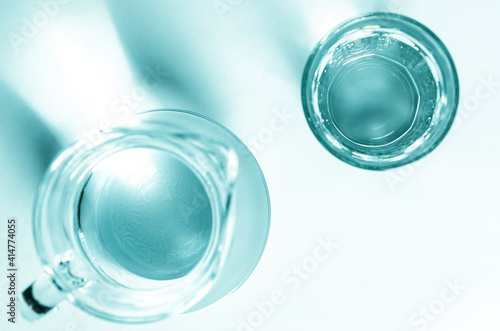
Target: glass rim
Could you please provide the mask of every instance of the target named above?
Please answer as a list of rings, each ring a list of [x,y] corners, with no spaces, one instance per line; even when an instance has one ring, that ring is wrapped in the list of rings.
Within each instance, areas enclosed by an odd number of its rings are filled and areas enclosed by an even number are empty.
[[[57,156],[42,180],[35,201],[35,206],[33,212],[33,234],[38,255],[46,273],[53,277],[57,284],[65,290],[66,294],[75,305],[88,312],[98,317],[117,322],[128,323],[139,323],[152,322],[169,316],[173,313],[182,313],[197,303],[210,289],[214,282],[213,274],[221,265],[224,260],[224,251],[223,246],[229,244],[222,232],[223,221],[218,218],[212,219],[212,230],[209,244],[202,258],[193,269],[185,276],[179,279],[184,281],[193,295],[191,299],[184,297],[178,297],[179,310],[168,310],[167,306],[173,307],[173,303],[150,306],[151,310],[146,309],[144,316],[132,315],[117,315],[98,309],[82,298],[86,295],[75,295],[70,293],[76,289],[68,287],[65,279],[60,276],[53,259],[58,252],[53,241],[42,236],[48,231],[43,229],[47,222],[49,214],[58,216],[60,225],[64,225],[66,236],[64,240],[68,246],[75,250],[78,256],[82,256],[91,266],[91,262],[83,248],[79,247],[69,228],[74,226],[73,219],[64,220],[65,216],[70,216],[82,185],[67,185],[74,184],[96,165],[85,167],[79,174],[74,170],[81,166],[82,158],[88,158],[89,163],[98,148],[105,150],[113,148],[122,133],[110,128],[109,132],[103,132],[103,141],[96,143],[80,141],[67,148]],[[233,133],[218,123],[210,119],[192,112],[172,110],[155,110],[137,114],[134,123],[141,123],[141,117],[145,114],[164,111],[182,113],[199,117],[206,120],[220,127],[235,137]],[[49,199],[54,199],[65,206],[66,213],[57,214],[55,209],[58,205],[49,206]],[[220,201],[220,217],[226,217],[224,201]],[[74,181],[61,181],[62,176],[69,179],[72,175]],[[177,278],[171,281],[151,281],[160,283],[175,282]],[[129,148],[115,149],[115,153]],[[151,293],[145,289],[144,294]],[[199,277],[192,276],[196,272]],[[161,312],[161,307],[167,308]],[[211,204],[214,197],[210,197]],[[196,289],[191,286],[197,284]]]
[[[303,72],[301,84],[301,97],[303,109],[308,125],[316,138],[331,154],[350,165],[369,170],[384,170],[402,166],[415,161],[427,155],[439,145],[450,129],[458,109],[459,93],[459,84],[457,71],[450,53],[438,36],[423,24],[407,16],[389,12],[370,12],[349,19],[342,22],[326,33],[315,46],[307,61]],[[317,80],[321,75],[316,72],[320,62],[335,43],[345,38],[348,34],[364,28],[370,28],[376,30],[392,30],[414,39],[412,33],[421,36],[422,40],[416,40],[425,52],[430,55],[435,64],[433,69],[437,69],[441,79],[433,78],[438,83],[442,83],[442,87],[439,91],[437,101],[445,100],[445,104],[439,101],[435,106],[433,122],[439,120],[439,125],[432,127],[433,131],[429,134],[425,132],[422,136],[428,136],[422,144],[413,149],[407,148],[408,153],[403,153],[390,159],[371,159],[356,150],[356,155],[343,152],[340,147],[349,150],[341,142],[330,136],[321,129],[321,124],[318,115],[324,113],[320,109],[314,96]],[[375,25],[378,20],[381,25]]]

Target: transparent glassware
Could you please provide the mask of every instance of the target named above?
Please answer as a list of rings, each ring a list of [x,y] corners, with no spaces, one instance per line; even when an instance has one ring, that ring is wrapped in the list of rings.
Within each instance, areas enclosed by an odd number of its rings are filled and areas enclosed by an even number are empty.
[[[267,240],[270,223],[270,204],[266,183],[257,161],[245,145],[227,129],[210,119],[186,111],[159,110],[137,114],[132,122],[103,132],[96,141],[80,141],[64,151],[55,159],[40,185],[35,202],[33,220],[35,245],[46,272],[24,291],[19,301],[21,313],[26,319],[34,321],[66,299],[87,312],[103,319],[126,323],[152,322],[173,315],[206,307],[234,291],[248,278],[260,259]]]
[[[346,163],[365,169],[380,170],[401,166],[417,160],[431,152],[442,140],[448,132],[457,111],[459,92],[458,78],[452,58],[442,42],[429,29],[412,19],[398,14],[377,12],[351,19],[341,24],[325,35],[315,48],[308,60],[302,77],[302,103],[309,126],[322,145],[335,156]]]

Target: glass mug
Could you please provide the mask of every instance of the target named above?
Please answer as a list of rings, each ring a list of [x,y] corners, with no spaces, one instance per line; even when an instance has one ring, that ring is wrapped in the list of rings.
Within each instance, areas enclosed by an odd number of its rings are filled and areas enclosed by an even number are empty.
[[[270,203],[266,184],[259,165],[246,146],[231,132],[212,120],[186,111],[158,110],[136,115],[132,122],[103,132],[98,142],[81,141],[61,153],[52,164],[41,183],[35,202],[33,218],[35,244],[45,272],[24,291],[19,301],[21,313],[26,319],[34,321],[66,299],[85,311],[103,319],[127,323],[153,322],[172,315],[204,308],[235,290],[247,279],[258,263],[267,240],[270,222]]]
[[[413,162],[431,152],[442,140],[450,128],[457,110],[459,91],[457,73],[450,54],[438,37],[423,25],[405,16],[389,13],[371,13],[347,21],[332,30],[317,44],[306,65],[302,80],[302,103],[309,126],[322,145],[335,156],[346,163],[365,169],[380,170],[401,166]]]

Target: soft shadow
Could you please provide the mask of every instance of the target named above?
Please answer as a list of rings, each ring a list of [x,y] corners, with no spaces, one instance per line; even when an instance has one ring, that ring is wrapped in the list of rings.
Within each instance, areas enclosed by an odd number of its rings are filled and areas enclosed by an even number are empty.
[[[272,47],[276,53],[280,55],[279,59],[275,65],[287,76],[300,84],[303,69],[315,43],[316,43],[307,24],[307,20],[303,13],[298,6],[294,6],[289,0],[275,0],[261,4],[262,20],[259,21],[260,25],[258,29],[264,32],[268,41],[267,47]]]
[[[24,176],[28,177],[33,176],[41,177],[51,162],[54,157],[60,150],[61,146],[54,135],[31,108],[28,104],[25,103],[19,95],[8,86],[4,82],[0,81],[0,130],[2,137],[0,141],[0,153],[2,157],[0,163],[0,170],[5,175],[4,170],[12,166],[16,167],[15,172],[20,176]],[[8,161],[15,160],[15,164]]]
[[[151,1],[140,3],[133,1],[106,1],[109,13],[132,70],[137,80],[143,79],[145,68],[159,66],[161,70],[169,73],[161,87],[154,90],[155,97],[168,108],[179,104],[179,99],[185,100],[180,104],[185,104],[194,109],[188,109],[216,119],[220,114],[220,101],[217,97],[217,84],[204,68],[208,65],[206,57],[202,54],[203,50],[193,45],[194,40],[186,39],[186,34],[194,32],[189,25],[189,18],[179,17],[179,13],[175,9],[176,2]],[[198,38],[203,38],[204,31],[197,32]]]

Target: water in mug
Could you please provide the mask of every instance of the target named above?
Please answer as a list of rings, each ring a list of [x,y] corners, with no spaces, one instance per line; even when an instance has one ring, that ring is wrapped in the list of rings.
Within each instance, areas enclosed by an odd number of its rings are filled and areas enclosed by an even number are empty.
[[[96,267],[112,278],[138,276],[146,279],[161,280],[175,279],[186,275],[199,262],[207,247],[211,236],[212,212],[210,201],[204,186],[193,170],[183,160],[172,154],[151,149],[136,148],[119,152],[108,158],[95,168],[82,194],[79,211],[80,238],[85,251]]]
[[[376,147],[394,147],[411,144],[429,127],[436,103],[438,92],[434,77],[428,63],[429,59],[416,45],[409,45],[389,35],[378,33],[339,46],[332,52],[328,62],[324,67],[318,86],[318,94],[319,106],[325,121],[331,123],[331,133],[346,145],[356,145],[358,150],[365,147],[367,153],[377,153]]]

